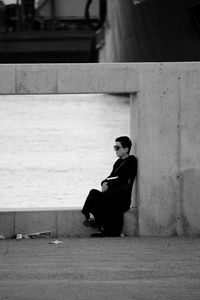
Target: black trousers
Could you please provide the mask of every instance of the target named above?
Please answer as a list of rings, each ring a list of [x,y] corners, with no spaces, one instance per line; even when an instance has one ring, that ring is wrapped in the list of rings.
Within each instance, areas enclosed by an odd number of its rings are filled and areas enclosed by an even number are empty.
[[[92,189],[89,193],[82,210],[82,213],[87,217],[85,218],[89,218],[89,214],[92,213],[99,227],[99,228],[103,228],[105,233],[110,236],[119,236],[122,230],[123,224],[123,215],[124,211],[117,205],[119,202],[116,194],[116,199],[115,197],[111,197],[105,193],[98,191],[100,190]]]

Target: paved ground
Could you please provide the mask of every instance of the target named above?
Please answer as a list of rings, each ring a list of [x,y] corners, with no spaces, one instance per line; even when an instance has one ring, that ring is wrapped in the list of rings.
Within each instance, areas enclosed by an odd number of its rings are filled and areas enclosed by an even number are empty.
[[[21,300],[28,299],[50,299],[58,300],[62,299],[73,300],[85,299],[90,300],[152,299],[185,299],[200,299],[200,239],[168,238],[106,238],[102,239],[73,238],[60,240],[64,243],[56,246],[48,243],[53,239],[7,240],[0,241],[0,299],[17,299]]]

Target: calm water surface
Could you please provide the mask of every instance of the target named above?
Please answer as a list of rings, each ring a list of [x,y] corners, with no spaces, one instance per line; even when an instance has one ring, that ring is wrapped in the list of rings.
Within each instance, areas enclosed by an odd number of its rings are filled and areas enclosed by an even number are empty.
[[[115,138],[121,135],[129,135],[129,99],[125,96],[99,95],[68,95],[0,96],[0,208],[66,207],[73,207],[82,206],[90,188],[100,188],[100,181],[108,175],[116,158],[113,146]]]

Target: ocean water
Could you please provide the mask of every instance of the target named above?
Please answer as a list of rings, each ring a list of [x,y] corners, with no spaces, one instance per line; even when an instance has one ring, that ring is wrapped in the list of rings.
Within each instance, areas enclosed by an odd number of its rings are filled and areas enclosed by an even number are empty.
[[[91,187],[99,189],[101,180],[108,176],[114,162],[117,158],[113,148],[115,138],[122,135],[129,135],[130,125],[130,109],[128,97],[103,94],[85,95],[18,95],[0,96],[0,209],[11,208],[78,207],[82,206]]]

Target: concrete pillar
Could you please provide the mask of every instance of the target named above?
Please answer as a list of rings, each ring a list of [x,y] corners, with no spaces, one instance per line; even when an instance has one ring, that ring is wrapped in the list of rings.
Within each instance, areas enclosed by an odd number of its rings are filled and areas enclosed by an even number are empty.
[[[130,95],[130,115],[131,113],[130,122],[130,137],[132,141],[132,147],[131,154],[135,155],[137,157],[138,163],[138,173],[139,175],[139,154],[140,152],[138,148],[140,143],[139,142],[139,121],[140,117],[139,112],[139,108],[138,93],[136,92],[131,94]],[[132,212],[132,218],[134,225],[134,235],[137,236],[139,235],[139,197],[140,199],[139,190],[139,176],[137,175],[133,186],[132,193],[131,207],[132,207],[130,211]]]
[[[136,111],[131,111],[133,119],[137,113],[139,119],[137,122],[137,151],[139,163],[138,183],[139,195],[139,229],[140,235],[169,235],[176,234],[177,228],[177,213],[179,200],[178,193],[178,182],[177,182],[179,154],[178,122],[179,108],[179,84],[177,68],[172,65],[152,64],[147,65],[140,65],[139,75],[140,77],[140,84],[139,91],[135,105]]]
[[[180,132],[180,175],[179,179],[180,183],[179,191],[180,195],[180,217],[183,234],[188,235],[195,234],[200,235],[200,63],[188,63],[182,67],[180,78],[180,124],[179,128]]]
[[[200,63],[195,63],[191,64],[187,63],[178,63],[176,64],[148,64],[140,65],[138,70],[140,87],[136,102],[131,110],[131,117],[135,118],[136,113],[139,119],[136,126],[137,128],[137,154],[139,161],[138,186],[139,212],[139,231],[140,235],[160,236],[181,235],[200,235],[200,203],[199,199],[200,191],[200,120]],[[131,126],[135,126],[133,122]]]

